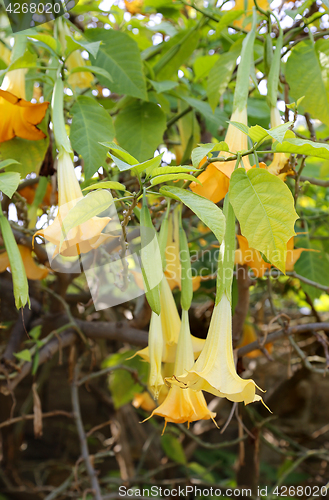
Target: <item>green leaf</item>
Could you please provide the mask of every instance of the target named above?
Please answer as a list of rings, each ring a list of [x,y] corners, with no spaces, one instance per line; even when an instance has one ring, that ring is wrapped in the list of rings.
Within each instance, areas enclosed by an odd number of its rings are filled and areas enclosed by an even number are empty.
[[[20,179],[20,174],[15,172],[5,172],[0,174],[0,190],[4,193],[10,198],[12,197],[18,186]]]
[[[60,249],[63,242],[71,229],[89,220],[93,217],[98,215],[107,209],[113,202],[113,198],[110,192],[105,190],[98,191],[93,191],[77,202],[77,203],[69,212],[63,220],[61,230],[62,230],[60,244]]]
[[[302,105],[305,111],[309,112],[313,118],[317,118],[329,126],[329,110],[328,93],[329,89],[326,88],[320,63],[314,45],[309,39],[298,44],[293,48],[286,64],[286,79],[289,85],[291,96],[296,100],[302,96],[305,96]]]
[[[29,335],[32,339],[37,340],[38,340],[41,334],[42,329],[41,325],[38,325],[34,327],[29,331]]]
[[[132,401],[136,393],[141,393],[144,389],[135,379],[130,372],[124,369],[118,369],[109,374],[109,386],[115,408],[118,409],[122,406]],[[119,352],[110,356],[104,360],[103,365],[104,368],[113,367],[119,365],[126,366],[135,370],[143,384],[147,382],[149,368],[149,364],[144,362],[139,356],[133,357],[136,351],[131,350],[123,352]]]
[[[202,159],[206,156],[211,152],[216,151],[227,151],[229,150],[228,145],[224,142],[222,140],[222,142],[214,144],[214,143],[203,144],[196,148],[192,151],[192,163],[195,168],[199,168],[198,167]]]
[[[219,59],[220,55],[216,53],[211,55],[204,55],[197,57],[193,63],[194,78],[194,82],[200,81],[207,78],[211,70]]]
[[[24,307],[27,302],[30,303],[28,292],[28,283],[24,266],[21,255],[8,220],[0,213],[0,227],[6,251],[8,255],[11,271],[13,283],[13,287],[15,300],[15,304],[17,309]]]
[[[177,463],[182,464],[186,464],[187,462],[185,454],[182,445],[179,441],[176,436],[171,434],[167,433],[161,436],[161,445],[167,457]]]
[[[84,159],[84,170],[86,179],[90,178],[105,162],[107,154],[107,148],[99,142],[112,141],[115,134],[112,118],[106,110],[91,97],[83,96],[79,96],[76,101],[72,109],[73,118],[70,135],[70,139],[73,147]]]
[[[182,173],[184,172],[188,173],[194,171],[198,171],[198,168],[179,166],[163,166],[165,167],[154,168],[151,173],[152,178],[153,177],[161,175],[172,174]]]
[[[28,37],[37,40],[42,43],[42,45],[46,48],[51,49],[55,54],[59,55],[61,51],[61,45],[57,38],[54,37],[49,35],[36,33],[38,34],[35,34],[31,35]]]
[[[210,125],[217,129],[225,124],[225,119],[223,124],[222,114],[218,113],[216,108],[216,113],[213,112],[209,104],[203,101],[190,97],[186,95],[179,94],[179,97],[189,104],[191,106],[201,113]]]
[[[124,149],[120,147],[120,146],[113,142],[108,142],[110,143],[104,142],[106,143],[100,143],[105,146],[110,150],[109,154],[112,158],[112,151],[114,151],[115,155],[115,157],[119,158],[120,160],[132,166],[138,163],[138,160],[131,155]]]
[[[70,72],[70,74],[84,72],[89,72],[100,76],[112,82],[113,80],[110,74],[105,70],[96,66],[86,65],[85,66],[81,66],[73,68]]]
[[[121,110],[115,121],[116,136],[119,144],[133,155],[138,158],[139,161],[143,161],[153,156],[156,148],[162,143],[164,131],[166,130],[166,117],[162,110],[155,103],[141,102],[136,102]]]
[[[241,123],[233,121],[229,121],[230,125],[231,124],[239,130],[247,135],[249,135],[249,127]]]
[[[325,143],[319,143],[308,140],[301,139],[297,138],[293,138],[289,139],[285,139],[282,144],[278,143],[274,143],[273,148],[276,152],[281,152],[293,154],[298,154],[312,156],[321,158],[325,159],[329,159],[329,145]]]
[[[67,58],[69,54],[74,51],[79,49],[82,50],[86,50],[92,57],[96,58],[99,48],[101,44],[101,41],[91,42],[87,42],[82,39],[78,40],[75,39],[71,36],[67,35],[65,36],[66,42],[66,46],[65,55]]]
[[[146,171],[148,175],[154,168],[158,167],[161,161],[163,154],[157,156],[151,159],[141,163],[137,163],[137,161],[138,160],[134,160],[136,163],[132,164],[126,162],[117,157],[110,152],[109,155],[118,167],[120,171],[124,171],[132,169],[134,173],[141,173],[144,171]],[[134,158],[132,157],[128,156],[131,158]]]
[[[178,86],[178,82],[176,82],[168,80],[159,81],[149,80],[156,92],[159,93],[165,92],[169,91]]]
[[[14,353],[14,354],[16,358],[27,362],[31,362],[32,360],[31,354],[29,350],[27,349],[25,349],[17,353]]]
[[[228,83],[229,83],[234,69],[236,65],[236,60],[239,55],[240,51],[230,51],[220,55],[218,59],[210,71],[208,78],[207,87],[207,95],[209,104],[213,112],[219,103],[219,99],[227,88]]]
[[[126,187],[122,184],[118,182],[114,181],[102,181],[90,185],[81,190],[84,191],[89,191],[97,189],[111,189],[123,191],[126,191]]]
[[[328,255],[320,251],[303,251],[294,266],[294,269],[296,273],[314,282],[327,287],[329,283],[329,264]],[[323,291],[301,281],[299,282],[302,288],[310,297],[313,300],[320,297]],[[308,238],[299,238],[298,246],[306,248],[311,248]]]
[[[151,185],[155,185],[166,182],[178,180],[188,180],[196,182],[201,185],[203,184],[197,179],[197,178],[192,175],[191,175],[184,173],[179,173],[177,174],[173,174],[159,175],[151,179]]]
[[[170,39],[165,45],[168,50],[163,55],[153,68],[156,75],[159,80],[169,80],[174,74],[177,79],[177,73],[180,67],[190,58],[197,46],[199,41],[199,35],[194,28],[189,31],[182,31]]]
[[[253,126],[248,128],[248,134],[250,138],[251,138],[253,142],[258,142],[267,138],[270,137],[282,144],[285,135],[290,126],[294,124],[292,122],[288,122],[268,130],[258,125]]]
[[[219,23],[217,24],[216,31],[216,35],[219,36],[222,31],[228,26],[232,24],[235,20],[239,18],[243,15],[245,11],[243,10],[232,10],[225,12],[222,16]]]
[[[279,32],[279,36],[276,40],[276,47],[270,65],[270,69],[268,74],[267,85],[267,100],[269,107],[276,107],[277,105],[278,88],[281,63],[281,53],[283,41],[283,32]],[[272,38],[271,40],[271,55],[272,53]]]
[[[102,43],[94,60],[94,65],[106,70],[113,78],[113,82],[99,78],[101,84],[108,87],[112,91],[121,95],[124,94],[145,100],[147,100],[146,83],[144,78],[141,58],[137,43],[127,34],[116,30],[106,30],[99,28],[86,30],[84,34],[86,38],[92,42],[101,41]]]
[[[19,162],[16,162],[18,161],[11,159],[7,159],[9,160],[0,161],[0,169],[5,169],[14,164],[19,164]]]
[[[18,58],[5,69],[0,71],[0,77],[10,71],[15,70],[13,69],[27,68],[31,68],[36,66],[37,62],[37,55],[28,51],[26,51],[24,55]]]
[[[192,210],[198,217],[214,234],[219,242],[220,244],[223,239],[225,231],[225,219],[223,214],[219,207],[209,200],[190,191],[172,186],[167,186],[160,188],[160,193],[166,196],[182,202]]]
[[[9,159],[13,159],[17,162],[17,166],[13,164],[10,168],[10,171],[15,171],[20,173],[22,178],[26,177],[29,173],[33,172],[38,173],[47,150],[49,141],[48,137],[44,139],[36,141],[31,141],[19,138],[17,137],[0,144],[0,157],[2,160]]]
[[[250,247],[258,250],[264,254],[269,261],[285,273],[286,247],[288,241],[294,234],[294,223],[298,217],[295,211],[293,197],[289,189],[282,180],[263,169],[252,169],[247,172],[243,168],[239,168],[233,172],[230,180],[229,197],[236,216],[241,226],[241,234],[247,238]]]
[[[236,81],[236,85],[234,95],[233,107],[233,111],[237,110],[241,110],[245,108],[247,104],[249,87],[249,81],[250,69],[252,65],[253,61],[254,44],[256,32],[256,19],[257,17],[256,12],[254,9],[252,19],[252,24],[251,28],[249,32],[246,36],[242,44],[241,56],[241,60],[238,68]]]

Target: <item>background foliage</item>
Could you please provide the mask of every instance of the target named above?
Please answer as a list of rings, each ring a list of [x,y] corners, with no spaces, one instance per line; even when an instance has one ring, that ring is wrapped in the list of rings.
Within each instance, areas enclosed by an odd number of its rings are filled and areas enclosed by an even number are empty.
[[[207,401],[216,413],[221,432],[206,420],[190,427],[169,425],[161,437],[163,422],[158,418],[139,424],[149,413],[130,404],[146,387],[148,366],[138,358],[126,359],[145,344],[151,312],[144,296],[116,307],[95,311],[84,274],[51,272],[42,280],[28,280],[31,307],[23,307],[27,301],[26,262],[21,260],[13,240],[7,250],[17,265],[19,295],[13,293],[12,275],[7,268],[0,276],[1,352],[1,499],[92,498],[90,477],[99,482],[104,498],[117,498],[119,485],[148,490],[153,485],[172,487],[179,485],[215,486],[222,490],[223,499],[227,488],[251,488],[255,497],[257,485],[267,486],[274,499],[276,486],[324,486],[328,480],[328,392],[329,272],[329,235],[328,231],[329,185],[329,35],[328,1],[272,2],[271,7],[281,23],[284,35],[277,103],[285,122],[292,121],[295,136],[284,136],[275,149],[290,154],[290,174],[284,186],[292,193],[299,218],[295,226],[295,247],[316,250],[302,252],[294,267],[284,275],[278,270],[261,278],[240,276],[239,268],[248,269],[246,262],[236,267],[233,289],[233,336],[238,355],[238,371],[268,390],[264,398],[273,415],[259,404],[233,407],[231,402],[207,395]],[[74,161],[83,188],[102,181],[120,182],[109,186],[119,199],[123,183],[130,193],[139,192],[139,174],[130,167],[162,154],[156,167],[181,165],[198,167],[202,158],[220,151],[231,114],[241,45],[251,27],[250,2],[137,0],[113,2],[81,0],[70,12],[67,21],[71,31],[64,44],[53,32],[52,22],[25,33],[28,41],[24,55],[11,66],[4,49],[10,50],[11,31],[1,10],[0,74],[2,79],[8,67],[26,68],[26,96],[35,102],[50,101],[59,64],[64,61],[66,129],[75,152]],[[49,111],[40,126],[47,138],[33,142],[18,137],[0,144],[2,206],[0,243],[3,250],[6,230],[21,247],[32,249],[32,234],[48,221],[57,203],[54,161],[56,154]],[[208,277],[194,293],[190,319],[192,334],[205,339],[215,296],[215,256],[221,229],[186,198],[183,220],[190,245],[193,271]],[[270,109],[266,95],[272,50],[279,36],[278,25],[266,17],[267,4],[259,3],[257,30],[251,63],[243,77],[249,81],[248,125],[270,129]],[[234,173],[231,201],[244,233],[245,199],[259,204],[257,224],[262,225],[266,206],[250,187],[260,171]],[[188,174],[174,171],[174,177],[152,181],[155,192],[172,193],[184,184]],[[270,227],[250,235],[249,242],[270,260]],[[91,461],[89,470],[72,411],[81,411]],[[157,196],[148,196],[154,224],[158,230],[164,210]],[[265,134],[258,160],[269,164],[272,159],[272,136]],[[49,267],[48,256],[40,242],[34,248],[34,265]],[[81,65],[69,68],[68,55],[78,48],[82,53]],[[116,162],[113,140],[131,155]],[[130,207],[130,201],[121,201],[117,208],[122,221]],[[73,76],[92,76],[83,88],[73,83]],[[265,172],[270,192],[280,178]],[[49,186],[37,197],[36,188],[47,177]],[[138,228],[138,205],[129,225]],[[294,490],[288,490],[289,498],[300,498]],[[21,177],[6,177],[6,172],[18,173]],[[179,305],[180,292],[176,288],[174,297]],[[290,235],[279,216],[286,237]],[[33,212],[38,217],[31,226]]]

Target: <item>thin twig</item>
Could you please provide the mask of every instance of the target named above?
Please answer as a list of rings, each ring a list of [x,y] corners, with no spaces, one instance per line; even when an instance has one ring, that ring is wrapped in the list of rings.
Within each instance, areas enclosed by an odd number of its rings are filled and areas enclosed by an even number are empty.
[[[15,417],[7,420],[1,423],[0,424],[0,428],[2,428],[10,426],[18,422],[28,420],[33,420],[34,418],[34,414],[29,414],[31,415],[23,415],[19,417]],[[55,411],[47,412],[42,414],[42,418],[45,418],[57,416],[64,416],[68,418],[73,418],[73,414],[69,412],[61,410],[53,410]]]
[[[81,416],[78,391],[78,386],[79,364],[77,363],[74,369],[74,374],[73,379],[71,385],[71,394],[73,411],[80,442],[81,451],[82,455],[95,497],[96,500],[102,500],[102,496],[96,472],[93,466],[90,458],[86,435],[85,433]]]

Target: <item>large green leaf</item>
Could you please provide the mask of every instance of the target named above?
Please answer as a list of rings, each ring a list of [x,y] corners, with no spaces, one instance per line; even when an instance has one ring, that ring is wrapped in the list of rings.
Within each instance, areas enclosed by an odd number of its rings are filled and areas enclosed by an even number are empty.
[[[187,462],[183,446],[176,436],[171,434],[167,433],[161,436],[161,445],[166,456],[171,460],[179,464],[186,464]]]
[[[199,218],[214,234],[219,242],[221,243],[223,239],[225,231],[225,219],[221,209],[211,201],[190,191],[172,186],[161,187],[160,191],[163,195],[182,202],[192,210]]]
[[[10,167],[7,168],[7,170],[19,172],[22,178],[26,177],[29,173],[34,172],[38,174],[41,165],[46,153],[48,146],[48,137],[44,139],[36,141],[31,141],[15,137],[17,138],[4,142],[0,144],[0,160],[12,159],[16,160],[20,165],[14,164]]]
[[[235,214],[241,226],[241,233],[247,238],[250,247],[258,250],[264,254],[269,261],[285,273],[286,249],[287,242],[294,234],[294,223],[298,217],[294,208],[294,202],[291,192],[281,179],[262,169],[252,169],[247,172],[240,168],[233,172],[230,182],[229,195]]]
[[[115,408],[117,409],[133,400],[136,393],[143,392],[143,388],[137,381],[133,374],[123,368],[124,369],[113,370],[109,377],[109,387],[112,395]],[[103,361],[103,368],[108,368],[120,365],[129,369],[134,369],[139,378],[143,383],[147,382],[149,368],[149,364],[144,362],[139,356],[134,357],[135,351],[131,350],[113,354]]]
[[[121,110],[115,122],[116,136],[119,143],[122,147],[128,151],[140,161],[144,161],[153,156],[155,150],[162,141],[164,132],[166,129],[166,117],[162,110],[155,103],[141,102],[136,102],[131,105]]]
[[[276,152],[281,152],[293,154],[298,154],[312,156],[325,159],[329,159],[329,145],[325,143],[320,143],[302,139],[296,138],[283,139],[285,140],[281,144],[276,142],[273,146]]]
[[[183,31],[179,33],[164,44],[164,49],[160,58],[154,66],[154,72],[159,80],[168,80],[175,75],[177,80],[177,72],[182,65],[187,61],[197,47],[199,38],[198,32],[193,29],[189,31]]]
[[[314,282],[327,287],[329,283],[329,262],[327,254],[320,251],[303,251],[294,266],[294,269],[296,273]],[[302,288],[311,298],[313,300],[319,297],[323,292],[323,291],[301,281],[300,283]],[[310,248],[309,240],[307,238],[303,238],[298,242],[301,247]]]
[[[191,155],[192,161],[193,166],[197,168],[199,165],[202,159],[210,153],[214,152],[215,151],[229,151],[228,145],[223,141],[219,143],[211,143],[203,144],[193,150]]]
[[[20,179],[20,174],[16,172],[5,172],[0,174],[0,190],[4,193],[10,198],[12,197],[18,186]]]
[[[187,95],[181,95],[180,93],[179,97],[189,104],[190,106],[194,108],[203,115],[206,120],[207,120],[208,128],[212,127],[216,129],[220,127],[227,127],[227,117],[225,113],[218,109],[217,108],[215,114],[208,103],[194,98]]]
[[[151,185],[153,186],[161,183],[180,180],[196,182],[201,185],[202,185],[200,181],[195,177],[192,175],[185,173],[178,173],[176,174],[171,174],[159,175],[151,179]]]
[[[329,126],[329,107],[328,94],[325,83],[323,79],[323,75],[318,56],[314,45],[309,39],[298,44],[293,48],[286,64],[286,79],[289,85],[291,96],[296,100],[305,95],[302,105],[305,111],[309,112],[313,118],[318,118]]]
[[[28,283],[24,266],[23,261],[16,242],[9,222],[5,216],[0,212],[0,227],[6,251],[9,259],[13,283],[13,288],[15,300],[15,304],[17,309],[24,307],[27,302],[30,303],[28,292]]]
[[[115,133],[112,118],[106,110],[91,97],[83,96],[79,96],[76,101],[72,109],[73,118],[70,135],[71,142],[73,147],[84,159],[84,170],[86,178],[90,178],[99,168],[105,162],[107,154],[107,148],[99,143],[113,140]]]
[[[213,112],[219,103],[219,99],[226,89],[229,82],[231,78],[233,71],[235,67],[237,58],[240,52],[241,51],[230,51],[224,54],[221,54],[216,62],[210,71],[208,78],[207,89],[208,102]]]
[[[93,65],[101,67],[109,73],[114,81],[109,83],[108,79],[103,79],[100,75],[99,79],[100,83],[107,87],[112,91],[121,95],[123,94],[147,100],[146,87],[146,83],[144,78],[140,54],[137,43],[127,34],[113,29],[107,30],[98,28],[86,30],[84,34],[89,41],[93,42],[98,41],[102,42],[95,59],[91,57]]]
[[[126,189],[124,185],[116,181],[100,181],[102,182],[97,182],[90,185],[81,190],[84,191],[88,191],[102,189],[112,189],[116,190],[125,191]]]

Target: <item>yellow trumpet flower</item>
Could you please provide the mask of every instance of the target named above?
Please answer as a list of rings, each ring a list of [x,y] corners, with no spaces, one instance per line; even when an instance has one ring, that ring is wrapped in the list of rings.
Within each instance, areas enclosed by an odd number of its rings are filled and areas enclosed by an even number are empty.
[[[80,71],[82,72],[71,73],[68,79],[68,82],[71,87],[76,88],[76,87],[84,89],[92,86],[94,78],[91,72],[87,71]],[[86,66],[86,60],[82,56],[78,49],[70,54],[66,61],[66,66],[69,72],[78,67],[82,67]]]
[[[237,26],[238,27],[243,28],[249,31],[251,27],[251,22],[246,25],[245,24],[244,22],[247,16],[251,16],[252,12],[252,9],[255,5],[253,0],[247,0],[247,4],[244,0],[235,0],[235,6],[230,10],[245,10],[245,14],[239,19],[238,19],[233,22],[233,26]],[[258,0],[257,4],[258,2],[259,7],[266,11],[267,11],[269,7],[269,3],[268,0]]]
[[[264,277],[265,272],[271,268],[271,264],[265,262],[258,250],[249,247],[248,239],[241,235],[237,235],[239,243],[239,248],[235,252],[235,264],[245,265],[246,263],[251,268],[256,278]],[[294,236],[287,243],[287,249],[286,264],[285,271],[294,271],[294,265],[303,251],[317,251],[313,249],[301,248],[294,249]]]
[[[27,278],[31,280],[41,280],[45,278],[48,274],[48,269],[42,266],[38,266],[33,259],[31,250],[27,247],[22,245],[18,245],[18,248],[21,255],[25,270]],[[4,272],[8,268],[10,268],[10,264],[9,259],[7,252],[0,253],[0,273]]]
[[[180,260],[179,237],[179,214],[177,210],[175,210],[169,215],[168,234],[165,252],[166,266],[164,273],[169,284],[171,290],[177,287],[181,290],[181,264]],[[208,278],[207,277],[193,276],[192,281],[193,291],[196,291],[200,286],[201,281]]]
[[[188,422],[188,426],[193,421],[205,419],[214,419],[216,415],[208,409],[205,399],[201,391],[196,391],[189,389],[183,389],[174,384],[169,390],[167,397],[161,405],[153,411],[149,418],[158,415],[165,418],[165,425],[163,431],[164,432],[168,422],[179,423]],[[182,310],[182,321],[177,348],[174,370],[175,376],[184,373],[193,366],[194,358],[188,316],[188,311]]]
[[[285,182],[287,175],[294,175],[294,173],[290,166],[289,160],[284,153],[274,153],[272,162],[266,169],[271,173],[279,177]],[[281,119],[279,110],[275,107],[271,107],[271,128],[281,125]]]
[[[18,137],[29,140],[39,140],[47,137],[44,133],[36,127],[43,119],[48,108],[49,102],[39,103],[33,103],[26,101],[25,92],[25,77],[26,69],[17,69],[8,72],[4,79],[0,89],[0,113],[1,117],[0,126],[0,142],[4,142],[10,140],[15,137]]]
[[[33,238],[39,235],[56,246],[53,256],[54,257],[59,253],[64,256],[76,256],[82,253],[86,253],[93,249],[97,248],[109,238],[109,235],[103,234],[102,231],[108,223],[110,219],[109,217],[93,217],[89,220],[71,229],[62,243],[61,250],[59,251],[63,227],[63,222],[66,216],[69,212],[83,197],[81,189],[75,173],[74,166],[70,154],[62,150],[58,157],[57,171],[58,183],[58,213],[53,223],[45,229],[40,230],[35,233]]]
[[[161,306],[160,321],[161,319],[161,329],[163,337],[162,350],[162,362],[167,363],[175,363],[176,351],[181,326],[181,322],[173,295],[170,289],[167,279],[164,277],[161,284],[160,296]],[[191,335],[192,340],[193,350],[195,359],[199,355],[203,347],[205,341]],[[146,361],[150,362],[151,357],[150,346],[140,350],[135,354],[140,356]]]
[[[259,251],[255,249],[249,247],[249,243],[245,237],[241,235],[236,235],[239,243],[239,249],[236,249],[235,254],[235,264],[239,264],[242,265],[247,264],[251,269],[256,277],[259,278],[264,276],[265,272],[271,268],[271,265],[264,261]]]
[[[143,0],[124,0],[125,5],[127,12],[128,12],[132,15],[134,15],[140,13],[141,13],[142,8],[143,4]]]
[[[252,379],[243,379],[237,374],[234,363],[232,341],[232,320],[231,305],[225,293],[224,293],[219,303],[215,306],[211,320],[207,337],[204,347],[199,357],[192,368],[184,375],[177,376],[177,380],[170,380],[181,387],[189,388],[195,391],[205,391],[234,402],[239,402],[244,401],[245,405],[263,399],[255,394],[256,384]]]
[[[149,338],[148,342],[150,369],[149,379],[148,384],[153,395],[157,400],[160,390],[164,383],[162,375],[162,367],[161,360],[162,362],[163,340],[162,329],[160,316],[153,312],[152,312],[149,331]]]
[[[215,162],[210,164],[205,171],[201,173],[198,179],[202,184],[202,186],[194,182],[190,186],[192,191],[216,203],[223,199],[228,191],[229,183],[229,179],[235,167],[236,160],[226,162]],[[233,124],[229,124],[225,138],[225,140],[231,152],[234,153],[248,149],[247,135],[238,129]],[[247,125],[248,123],[246,107],[241,111],[237,110],[232,113],[231,121],[238,122]],[[249,157],[243,157],[243,165],[247,171],[251,168]],[[227,157],[232,155],[227,151],[218,152],[218,156]]]

